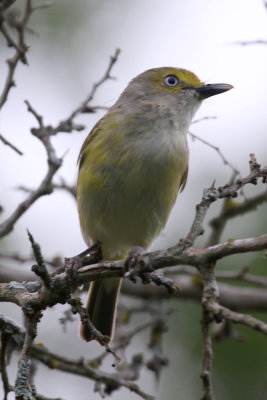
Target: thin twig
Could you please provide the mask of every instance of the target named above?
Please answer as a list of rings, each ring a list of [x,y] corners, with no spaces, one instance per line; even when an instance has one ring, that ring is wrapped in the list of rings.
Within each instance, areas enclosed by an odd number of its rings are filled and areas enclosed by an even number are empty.
[[[232,44],[234,44],[243,46],[254,45],[259,45],[257,44],[263,45],[267,45],[267,40],[259,39],[258,40],[242,41],[237,41]]]
[[[210,147],[216,151],[219,156],[222,160],[224,164],[225,165],[229,166],[233,171],[236,176],[240,174],[240,171],[229,161],[226,158],[223,154],[219,147],[214,145],[197,135],[192,133],[193,132],[188,132],[189,135],[193,140],[197,140]]]
[[[34,256],[37,262],[37,265],[32,265],[32,270],[37,276],[41,278],[43,282],[46,287],[51,289],[51,281],[50,276],[47,270],[45,262],[43,258],[40,245],[36,242],[35,241],[31,233],[27,229],[29,239],[31,244]]]
[[[55,1],[44,1],[43,3],[37,4],[32,6],[32,10],[34,11],[42,9],[48,8],[54,5],[55,3]]]
[[[187,248],[191,247],[194,243],[197,237],[204,233],[203,224],[204,219],[209,208],[212,203],[219,199],[225,199],[234,198],[238,196],[238,191],[242,189],[246,185],[250,183],[256,185],[258,180],[262,178],[264,184],[267,180],[267,167],[261,167],[257,162],[254,154],[250,154],[250,171],[249,175],[244,178],[239,178],[229,184],[215,189],[214,184],[208,189],[204,189],[202,200],[196,207],[196,214],[189,233],[186,238],[181,240],[176,247],[177,251],[177,254]],[[217,242],[212,239],[212,244]],[[218,230],[220,235],[221,231],[222,230]]]
[[[17,206],[16,210],[0,225],[0,238],[6,235],[12,231],[16,222],[35,201],[44,195],[53,193],[54,185],[52,182],[54,176],[62,164],[62,158],[57,157],[55,150],[51,142],[51,137],[61,131],[69,132],[80,127],[73,123],[73,119],[80,113],[82,112],[84,108],[93,98],[96,91],[102,83],[111,78],[110,74],[111,70],[118,58],[120,51],[118,48],[113,56],[112,56],[107,69],[103,77],[97,82],[93,86],[89,95],[83,103],[79,107],[74,110],[68,118],[61,122],[54,128],[49,125],[45,125],[42,117],[27,100],[25,102],[30,113],[34,116],[38,123],[39,127],[31,129],[32,134],[40,140],[44,146],[47,153],[48,161],[48,169],[46,174],[39,186],[29,194],[29,196]],[[31,4],[29,0],[27,4]]]
[[[196,124],[203,121],[209,120],[213,120],[217,119],[217,116],[205,116],[203,117],[202,117],[198,119],[193,120],[191,124],[192,126],[192,124]]]
[[[260,204],[264,203],[267,199],[267,190],[265,190],[265,191],[253,197],[246,199],[244,202],[240,203],[234,202],[230,200],[226,200],[226,203],[219,216],[214,218],[209,222],[212,227],[216,227],[222,224],[225,220],[233,218],[244,214],[250,211],[252,211],[256,209]]]
[[[3,385],[4,392],[4,396],[3,400],[7,400],[8,394],[10,390],[9,382],[8,377],[6,366],[6,355],[9,336],[4,330],[1,333],[1,342],[0,361],[0,367]]]
[[[54,186],[55,189],[65,190],[67,193],[71,194],[72,198],[73,196],[76,201],[76,187],[77,186],[73,185],[72,186],[66,183],[65,179],[61,177],[60,179],[60,183],[55,183]]]
[[[86,333],[86,336],[90,336],[93,340],[97,340],[100,344],[104,346],[105,344],[107,347],[107,342],[108,344],[110,338],[108,336],[104,335],[99,331],[97,329],[93,324],[91,321],[87,311],[86,310],[82,305],[82,304],[79,300],[75,299],[71,299],[67,302],[71,305],[73,314],[74,314],[78,313]],[[110,348],[110,352],[112,353],[112,351]],[[115,355],[114,353],[115,357],[118,357]]]
[[[209,189],[204,189],[203,194],[202,200],[196,207],[196,212],[195,217],[192,224],[189,232],[185,239],[180,240],[177,246],[177,251],[180,252],[192,246],[197,238],[199,236],[204,234],[203,222],[210,206],[217,198],[217,188],[216,190],[213,184]]]
[[[117,388],[124,387],[140,396],[142,398],[146,400],[153,400],[154,398],[140,389],[138,385],[136,384],[120,378],[118,375],[105,373],[98,369],[89,366],[90,362],[79,359],[77,360],[72,360],[61,356],[49,351],[43,347],[33,346],[32,351],[32,357],[39,360],[50,368],[55,368],[58,370],[70,373],[76,375],[85,377],[101,383],[109,387]]]
[[[35,201],[39,198],[44,195],[50,194],[53,190],[51,182],[54,175],[61,166],[62,160],[56,157],[54,153],[54,149],[50,147],[49,141],[47,141],[46,148],[49,157],[48,162],[48,170],[45,176],[41,182],[37,189],[30,193],[28,197],[18,205],[14,212],[0,225],[0,238],[12,231],[14,226],[16,222]]]
[[[54,189],[63,190],[70,194],[76,201],[76,189],[75,185],[72,186],[67,184],[63,177],[60,178],[60,183],[53,183],[53,187]],[[33,189],[22,185],[20,185],[16,187],[16,189],[25,193],[30,193],[34,190]]]
[[[226,189],[224,200],[221,210],[218,216],[214,218],[209,222],[212,228],[209,239],[207,241],[206,246],[216,245],[219,241],[226,224],[230,218],[237,216],[254,209],[259,205],[264,202],[267,198],[267,191],[264,192],[250,199],[248,199],[244,196],[243,187],[237,186],[241,183],[242,185],[249,183],[256,184],[257,180],[253,175],[255,172],[257,176],[257,174],[261,168],[259,164],[256,161],[255,156],[251,153],[249,162],[250,166],[251,173],[245,180],[239,179],[235,180],[235,175],[231,177],[229,184],[224,186],[223,189]],[[232,200],[231,197],[237,197],[237,190],[240,190],[245,199],[244,203],[238,203]],[[266,172],[266,168],[262,168],[262,170],[265,175],[263,175],[263,183],[266,182],[267,175]],[[238,189],[234,189],[228,197],[227,188],[232,188],[236,187]],[[219,188],[220,192],[223,188]]]
[[[237,271],[219,271],[215,274],[217,279],[222,279],[239,280],[250,283],[267,288],[267,279],[264,277],[251,274],[248,274],[249,267],[244,267]]]
[[[28,47],[25,43],[25,32],[28,21],[31,15],[33,10],[31,6],[31,0],[26,0],[25,5],[22,16],[20,20],[14,20],[12,26],[16,30],[17,36],[16,40],[13,39],[9,33],[6,25],[5,20],[1,21],[0,30],[5,38],[7,42],[8,46],[12,46],[15,50],[13,57],[7,60],[8,67],[8,71],[3,90],[0,94],[0,110],[6,102],[11,88],[15,86],[14,75],[15,75],[15,71],[20,60],[23,64],[27,64],[26,54]]]
[[[131,342],[134,337],[139,333],[154,325],[155,323],[156,318],[155,316],[148,320],[143,322],[136,326],[132,328],[122,335],[119,335],[116,339],[116,343],[112,348],[112,350],[115,354],[119,349],[123,348],[126,348]],[[95,358],[90,361],[90,365],[99,367],[104,359],[108,354],[107,350]]]
[[[0,12],[4,11],[5,10],[11,6],[16,0],[2,0],[2,3],[0,5]]]
[[[0,259],[4,259],[21,263],[32,263],[34,259],[33,256],[23,256],[17,253],[8,253],[0,252]],[[58,267],[62,266],[63,262],[61,257],[57,256],[53,257],[55,258],[49,259],[45,259],[45,264],[46,264],[54,268],[58,268]],[[10,279],[13,280],[14,280],[14,278]]]
[[[260,320],[249,315],[235,312],[213,301],[210,301],[206,303],[206,308],[215,315],[219,318],[224,318],[236,323],[244,325],[262,333],[267,336],[267,324]]]
[[[59,123],[58,126],[53,129],[55,135],[58,132],[71,132],[73,129],[73,120],[78,114],[82,113],[87,110],[88,102],[89,104],[92,100],[98,88],[106,81],[112,78],[110,74],[113,67],[117,60],[121,50],[117,48],[114,54],[114,55],[110,57],[110,61],[106,70],[102,78],[98,81],[94,83],[89,94],[81,104],[81,105],[76,108],[67,118]]]
[[[217,279],[217,284],[220,295],[220,303],[224,306],[241,312],[245,310],[253,312],[257,311],[266,312],[267,310],[267,292],[265,288],[256,288],[241,286],[237,286],[233,284],[222,283]],[[203,284],[200,276],[196,274],[193,276],[181,275],[174,279],[175,283],[182,289],[174,294],[175,298],[195,301],[199,304],[201,297],[202,288]],[[122,286],[122,293],[126,295],[139,299],[150,300],[156,299],[157,300],[170,299],[170,296],[165,289],[151,285],[147,286],[143,285],[134,285],[125,280]]]
[[[77,359],[77,360],[67,358],[50,351],[43,346],[42,347],[32,344],[31,345],[31,357],[38,360],[44,364],[49,368],[55,368],[58,370],[85,377],[115,388],[124,387],[140,396],[142,398],[146,400],[152,400],[155,398],[141,390],[138,385],[121,378],[118,374],[108,374],[103,372],[97,368],[90,367],[94,361]],[[25,347],[25,342],[29,341],[28,344],[30,343],[29,337],[26,337],[24,328],[15,325],[13,329],[17,334],[16,340],[14,343],[18,348]],[[147,323],[140,325],[138,330],[134,333],[141,331],[149,326],[151,321],[147,321]],[[12,329],[12,321],[6,321],[0,314],[0,323],[8,323],[10,327],[9,330]],[[22,339],[25,335],[24,344]],[[29,351],[29,347],[27,344],[27,348]]]
[[[22,152],[15,146],[6,139],[0,134],[0,140],[6,145],[13,149],[17,154],[22,155],[23,155],[23,152]]]

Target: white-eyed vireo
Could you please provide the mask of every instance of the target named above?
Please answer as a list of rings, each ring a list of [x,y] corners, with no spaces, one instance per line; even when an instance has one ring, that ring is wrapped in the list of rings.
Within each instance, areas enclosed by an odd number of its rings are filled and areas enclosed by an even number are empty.
[[[77,190],[78,207],[81,227],[84,239],[88,246],[100,242],[103,258],[109,260],[124,258],[133,246],[148,247],[164,227],[177,196],[179,189],[183,189],[186,183],[188,168],[188,156],[187,133],[192,119],[203,99],[229,90],[233,86],[226,84],[204,84],[192,72],[182,69],[165,67],[148,70],[134,78],[105,116],[94,127],[82,146],[79,159],[79,172]],[[121,279],[117,278],[96,281],[91,284],[86,306],[91,320],[99,331],[111,338],[113,334],[116,305]],[[80,333],[82,338],[88,342],[92,339],[81,325]]]

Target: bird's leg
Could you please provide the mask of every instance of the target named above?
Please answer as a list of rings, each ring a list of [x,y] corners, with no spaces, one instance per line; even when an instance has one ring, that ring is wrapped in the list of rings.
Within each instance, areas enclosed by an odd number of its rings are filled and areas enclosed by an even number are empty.
[[[68,281],[72,282],[71,281],[77,274],[78,269],[82,267],[83,265],[87,265],[99,262],[102,258],[101,243],[97,242],[79,254],[70,258],[66,258],[65,261],[65,270],[67,277]]]
[[[138,257],[143,254],[145,253],[145,249],[143,247],[139,246],[134,246],[129,252],[126,258],[125,263],[125,269],[127,269],[129,271],[133,269],[137,265]]]
[[[142,280],[143,283],[147,283],[151,282],[151,278],[150,278],[148,273],[142,272],[141,268],[141,265],[139,265],[139,257],[144,254],[145,254],[146,250],[143,247],[139,246],[134,246],[129,252],[124,264],[125,272],[124,276],[129,278],[131,281],[136,282],[136,277],[139,276]]]

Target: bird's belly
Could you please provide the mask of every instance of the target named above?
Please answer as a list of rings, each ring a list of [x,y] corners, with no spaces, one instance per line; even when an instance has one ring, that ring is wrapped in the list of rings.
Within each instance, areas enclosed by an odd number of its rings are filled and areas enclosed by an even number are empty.
[[[187,151],[180,153],[165,151],[161,149],[156,153],[154,148],[151,155],[129,154],[121,158],[118,163],[113,161],[111,156],[104,168],[93,166],[90,171],[90,179],[88,179],[88,171],[80,171],[80,178],[83,182],[78,193],[78,200],[79,214],[84,216],[80,221],[84,237],[87,243],[100,241],[104,258],[111,258],[124,257],[133,246],[141,246],[146,248],[165,226],[170,212],[175,202],[182,178],[187,168]]]

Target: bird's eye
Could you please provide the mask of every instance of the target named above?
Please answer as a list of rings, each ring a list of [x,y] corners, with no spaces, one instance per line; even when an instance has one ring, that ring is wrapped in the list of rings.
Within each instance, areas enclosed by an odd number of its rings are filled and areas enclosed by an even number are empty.
[[[179,83],[179,79],[174,75],[169,75],[164,78],[164,83],[168,86],[170,87],[174,87],[178,85]]]

